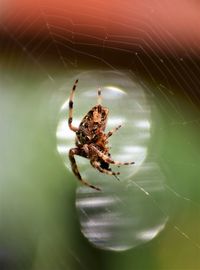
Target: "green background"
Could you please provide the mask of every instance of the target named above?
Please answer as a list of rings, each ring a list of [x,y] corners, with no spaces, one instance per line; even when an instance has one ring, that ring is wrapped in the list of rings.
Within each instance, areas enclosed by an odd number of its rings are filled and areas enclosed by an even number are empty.
[[[123,252],[118,252],[101,250],[91,245],[81,232],[79,220],[75,204],[77,183],[70,171],[66,169],[61,158],[57,152],[56,130],[59,119],[59,110],[69,91],[64,92],[59,89],[60,80],[70,80],[71,76],[77,73],[77,69],[64,71],[48,63],[41,63],[44,70],[38,69],[38,66],[29,59],[24,61],[21,54],[19,58],[12,57],[9,61],[2,58],[2,67],[0,86],[0,121],[1,125],[0,144],[0,243],[1,269],[53,270],[68,269],[153,269],[200,269],[200,186],[199,182],[200,178],[200,157],[199,153],[200,145],[199,137],[200,127],[199,123],[200,115],[197,105],[190,98],[175,87],[168,88],[163,86],[158,77],[154,83],[138,73],[137,79],[141,83],[145,83],[148,96],[153,102],[157,109],[153,116],[153,122],[158,126],[151,139],[150,155],[156,158],[164,173],[166,181],[166,191],[169,202],[169,221],[163,231],[153,240],[145,244]],[[47,75],[51,74],[52,80]]]

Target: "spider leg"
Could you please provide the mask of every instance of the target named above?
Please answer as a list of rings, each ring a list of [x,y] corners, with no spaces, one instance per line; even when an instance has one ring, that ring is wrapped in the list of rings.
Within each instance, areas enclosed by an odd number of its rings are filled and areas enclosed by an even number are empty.
[[[118,126],[114,128],[106,134],[107,139],[108,138],[114,134],[112,133],[115,133],[120,127],[121,129],[121,125]]]
[[[120,172],[114,172],[111,170],[106,169],[101,167],[100,164],[101,163],[96,161],[92,161],[90,162],[93,167],[98,170],[102,173],[104,173],[110,175],[116,176],[120,174]]]
[[[69,150],[69,157],[71,165],[72,170],[75,175],[79,180],[81,182],[85,185],[94,189],[100,191],[101,189],[92,185],[86,181],[82,179],[82,178],[79,172],[74,155],[81,155],[82,157],[82,154],[81,154],[79,149],[77,148],[73,148]]]
[[[98,91],[98,95],[97,104],[100,105],[101,105],[102,99],[101,93],[101,89],[99,87]]]
[[[76,87],[78,83],[78,80],[76,80],[72,89],[71,92],[69,99],[69,113],[68,124],[70,129],[75,132],[79,129],[78,128],[73,126],[72,124],[73,116],[73,106],[74,94]]]
[[[104,154],[104,153],[100,151],[93,145],[91,146],[93,151],[96,152],[97,155],[107,163],[109,163],[115,165],[130,165],[136,163],[134,162],[125,162],[115,161],[109,157],[110,156]]]

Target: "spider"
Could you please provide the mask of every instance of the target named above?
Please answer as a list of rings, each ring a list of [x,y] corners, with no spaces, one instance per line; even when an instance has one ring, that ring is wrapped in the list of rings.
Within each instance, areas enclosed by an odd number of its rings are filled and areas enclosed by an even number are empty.
[[[85,185],[96,190],[100,191],[101,189],[93,185],[82,179],[77,166],[76,161],[74,157],[76,155],[89,159],[92,166],[100,172],[117,177],[121,172],[113,172],[111,168],[110,169],[110,164],[117,165],[117,166],[134,164],[134,162],[124,162],[114,161],[111,157],[109,151],[109,147],[107,146],[109,137],[119,129],[121,125],[118,126],[107,133],[103,132],[105,131],[109,109],[101,105],[101,89],[98,90],[98,97],[97,104],[85,115],[80,124],[78,128],[72,125],[73,117],[73,106],[74,94],[79,80],[76,80],[70,94],[69,101],[69,114],[68,123],[69,127],[72,131],[76,133],[76,138],[75,140],[76,148],[71,148],[69,151],[69,158],[71,165],[72,170],[76,177]]]

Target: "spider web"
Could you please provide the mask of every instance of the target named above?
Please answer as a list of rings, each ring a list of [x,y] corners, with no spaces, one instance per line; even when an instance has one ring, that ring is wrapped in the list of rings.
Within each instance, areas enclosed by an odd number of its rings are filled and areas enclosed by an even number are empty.
[[[199,88],[200,84],[199,49],[198,37],[194,25],[191,26],[189,35],[177,35],[175,31],[178,26],[173,24],[168,27],[163,23],[155,23],[152,18],[162,19],[162,11],[166,9],[171,10],[170,5],[165,2],[161,3],[156,1],[152,4],[144,1],[131,12],[131,7],[129,2],[122,3],[117,1],[113,10],[107,10],[105,5],[98,1],[96,5],[89,2],[89,6],[79,3],[79,9],[68,3],[66,7],[61,9],[56,5],[38,0],[32,7],[32,13],[28,13],[26,3],[16,10],[17,4],[13,1],[12,6],[2,5],[4,17],[0,23],[1,29],[1,53],[2,61],[1,66],[4,76],[3,81],[11,78],[14,84],[19,86],[18,71],[23,75],[34,79],[38,76],[41,83],[40,91],[44,86],[55,90],[61,74],[75,74],[84,69],[98,68],[116,71],[126,70],[130,76],[136,79],[156,105],[165,122],[161,129],[162,134],[168,130],[170,132],[164,135],[168,144],[172,143],[173,147],[181,147],[185,146],[189,153],[189,157],[179,155],[175,160],[169,151],[161,152],[161,166],[171,166],[174,176],[174,180],[166,178],[165,186],[170,198],[177,207],[177,217],[170,217],[168,224],[170,228],[167,232],[171,237],[175,237],[178,242],[177,247],[183,247],[191,252],[195,249],[195,254],[199,254],[200,244],[198,229],[200,221],[200,206],[198,188],[198,173],[199,161],[198,150],[199,142],[196,134],[199,130]],[[166,217],[171,216],[167,209],[163,209],[149,191],[133,181],[132,185],[136,186],[139,190]],[[68,247],[68,256],[74,259],[80,268],[88,269],[79,253]],[[52,94],[51,103],[61,104],[64,94],[58,91],[58,98],[56,98],[57,93]],[[181,5],[181,9],[186,17],[190,12],[190,7],[184,0]],[[175,144],[181,134],[186,134],[181,144]],[[188,174],[183,183],[178,178],[184,174]],[[166,22],[170,21],[170,15],[165,15]],[[182,260],[191,262],[188,255]],[[184,173],[177,175],[177,168]],[[141,14],[141,8],[147,12]],[[171,141],[166,139],[170,135]],[[55,117],[49,120],[55,121]],[[198,261],[195,266],[199,267]]]

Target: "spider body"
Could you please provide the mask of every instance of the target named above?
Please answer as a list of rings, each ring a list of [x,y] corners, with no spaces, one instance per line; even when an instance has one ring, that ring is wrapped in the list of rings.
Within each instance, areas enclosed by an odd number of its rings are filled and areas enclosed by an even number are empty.
[[[112,160],[109,151],[108,142],[108,138],[121,127],[121,125],[106,133],[105,132],[109,110],[109,109],[101,105],[101,92],[102,91],[98,90],[98,103],[85,115],[80,124],[78,128],[72,125],[73,117],[73,104],[74,94],[78,81],[76,80],[71,92],[69,100],[69,113],[68,124],[70,129],[76,133],[76,140],[75,138],[76,148],[69,149],[69,158],[71,163],[72,171],[81,182],[86,185],[96,190],[100,190],[100,188],[94,186],[82,179],[77,166],[74,156],[77,155],[81,156],[90,160],[90,164],[99,171],[103,173],[117,177],[121,173],[117,172],[113,172],[111,168],[110,169],[110,164],[117,165],[127,165],[134,164],[134,162],[121,162]]]
[[[107,121],[108,109],[108,108],[97,105],[99,106],[94,106],[86,115],[81,122],[77,131],[76,134],[78,140],[81,144],[100,143],[100,142],[103,138],[103,132],[105,129]]]

